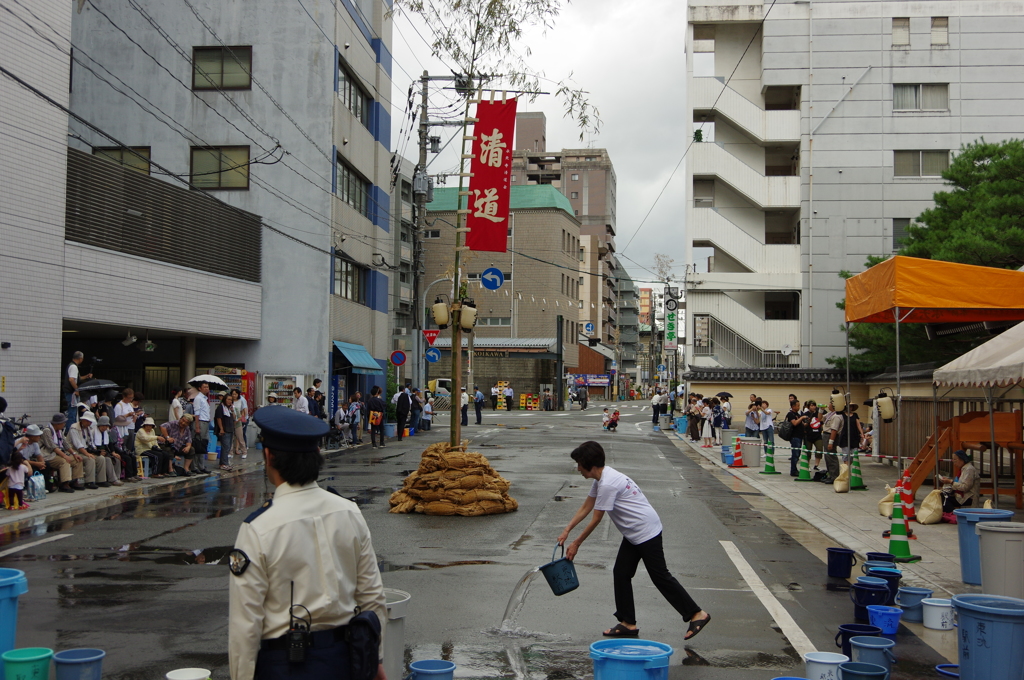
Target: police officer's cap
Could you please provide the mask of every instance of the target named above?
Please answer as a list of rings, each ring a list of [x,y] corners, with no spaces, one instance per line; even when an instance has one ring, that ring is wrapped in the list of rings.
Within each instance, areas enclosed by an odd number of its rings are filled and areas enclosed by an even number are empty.
[[[264,445],[273,451],[298,453],[305,452],[315,452],[321,439],[329,433],[329,426],[318,418],[278,405],[268,405],[257,410],[253,417],[254,422],[260,427]]]

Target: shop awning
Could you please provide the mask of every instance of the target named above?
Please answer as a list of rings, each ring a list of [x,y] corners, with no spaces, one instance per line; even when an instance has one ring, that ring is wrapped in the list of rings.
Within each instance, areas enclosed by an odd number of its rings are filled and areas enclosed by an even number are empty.
[[[904,323],[944,323],[1024,320],[1024,272],[901,256],[895,256],[846,281],[846,322],[893,323],[895,309],[900,309],[900,321]]]
[[[361,345],[339,341],[334,341],[335,348],[341,352],[345,359],[349,361],[352,366],[352,372],[357,374],[372,375],[384,374],[384,371],[368,351]]]

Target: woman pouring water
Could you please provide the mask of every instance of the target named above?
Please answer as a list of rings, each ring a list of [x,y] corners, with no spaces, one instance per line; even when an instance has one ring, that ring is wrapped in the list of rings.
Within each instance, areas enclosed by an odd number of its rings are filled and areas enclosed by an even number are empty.
[[[590,521],[582,532],[566,549],[566,558],[573,560],[583,542],[598,527],[606,512],[623,536],[613,569],[613,577],[617,624],[602,634],[611,637],[639,637],[631,582],[641,559],[657,589],[689,624],[684,640],[692,639],[709,623],[711,616],[696,604],[683,587],[668,570],[663,549],[661,520],[635,482],[625,475],[605,464],[605,453],[600,443],[589,441],[582,444],[570,454],[577,465],[577,469],[584,478],[594,480],[587,499],[558,538],[558,544],[564,545],[572,529],[590,515]]]

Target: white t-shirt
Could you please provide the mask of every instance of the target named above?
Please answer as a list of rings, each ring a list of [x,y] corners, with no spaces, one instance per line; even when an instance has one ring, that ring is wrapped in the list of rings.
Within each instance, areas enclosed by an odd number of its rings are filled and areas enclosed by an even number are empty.
[[[304,396],[300,396],[294,400],[294,410],[305,414],[309,414],[308,399]]]
[[[67,377],[70,379],[78,380],[80,376],[79,368],[77,364],[73,362],[71,362],[67,370]]]
[[[774,412],[769,408],[763,411],[761,415],[760,426],[760,430],[767,430],[773,428],[774,416]]]
[[[136,418],[135,417],[133,405],[129,402],[127,403],[122,400],[117,403],[114,408],[115,417],[120,416],[124,416],[128,421],[128,425],[126,425],[126,429],[130,431],[134,431]]]
[[[594,480],[588,496],[596,498],[594,509],[606,512],[615,526],[631,544],[637,545],[653,538],[662,532],[663,527],[658,515],[634,481],[611,467],[605,466],[600,480]]]

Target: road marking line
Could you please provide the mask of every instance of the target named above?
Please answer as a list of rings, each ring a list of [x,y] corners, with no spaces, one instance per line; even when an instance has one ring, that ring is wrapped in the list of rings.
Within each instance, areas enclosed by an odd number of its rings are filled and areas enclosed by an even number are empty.
[[[804,654],[816,651],[814,646],[786,609],[782,605],[766,586],[732,541],[719,541],[722,546],[747,584],[778,625],[785,636],[793,647],[802,658]]]
[[[0,552],[0,558],[4,557],[11,554],[19,552],[26,549],[72,536],[72,534],[59,534],[57,535],[51,536],[32,542],[23,544],[1,551]]]

